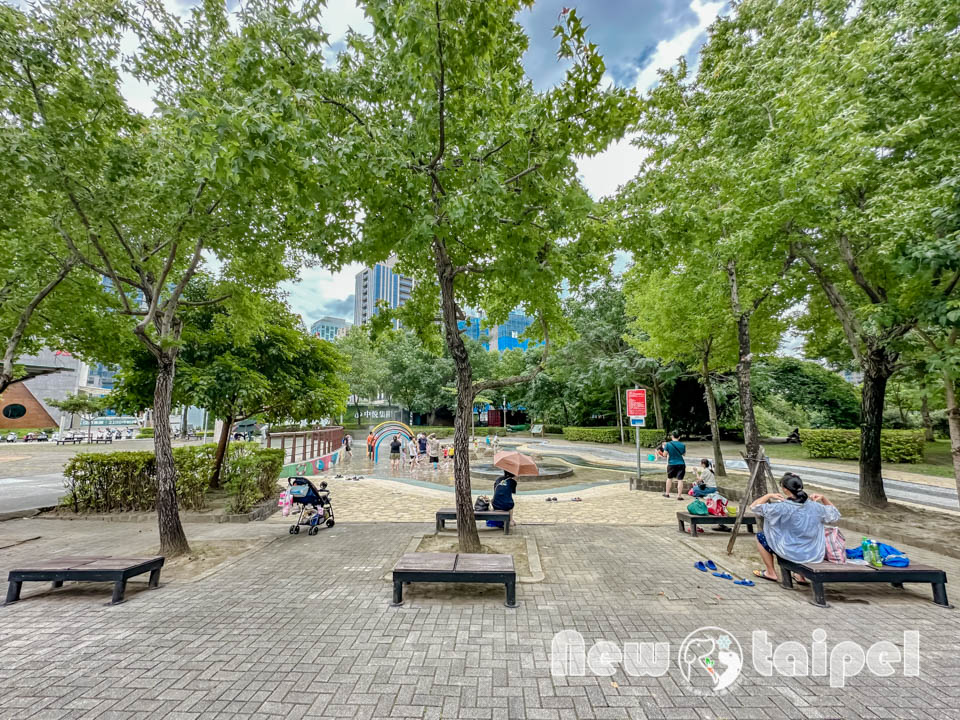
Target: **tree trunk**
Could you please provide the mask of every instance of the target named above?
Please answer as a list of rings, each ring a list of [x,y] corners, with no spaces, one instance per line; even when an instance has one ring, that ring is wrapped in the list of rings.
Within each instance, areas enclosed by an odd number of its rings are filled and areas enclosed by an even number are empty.
[[[951,442],[951,452],[958,494],[960,494],[960,409],[957,404],[957,395],[955,382],[949,373],[944,373],[945,389],[949,434]]]
[[[182,406],[181,429],[181,437],[186,438],[188,434],[188,429],[187,425],[188,419],[188,412],[189,406],[185,404]]]
[[[617,422],[619,429],[621,445],[624,443],[623,420],[620,395],[620,386],[616,384],[616,404],[615,404],[617,415]]]
[[[662,412],[661,389],[658,383],[654,382],[649,388],[652,397],[655,416],[656,426],[657,429],[665,430],[665,428]]]
[[[882,476],[881,449],[881,436],[884,402],[887,382],[891,374],[889,357],[885,351],[881,349],[873,351],[864,357],[863,364],[864,376],[862,390],[860,455],[859,464],[859,496],[862,504],[872,507],[884,507],[887,503]]]
[[[158,369],[155,386],[154,403],[155,427],[154,439],[157,483],[156,502],[160,540],[160,554],[170,557],[188,553],[190,549],[179,517],[176,490],[176,474],[172,450],[170,425],[169,421],[175,368],[175,357],[168,356],[158,360]]]
[[[469,356],[458,327],[457,309],[454,291],[454,269],[445,249],[438,240],[434,240],[435,260],[441,294],[441,306],[446,343],[454,363],[457,390],[454,424],[454,484],[457,516],[456,520],[459,545],[459,551],[463,553],[480,553],[481,547],[474,512],[470,477],[468,437],[468,416],[472,415],[473,397],[472,369]],[[504,402],[504,419],[506,420],[506,407]]]
[[[708,368],[707,356],[703,356],[702,375],[705,397],[707,405],[714,453],[715,473],[717,477],[726,477],[726,473],[720,443],[720,437],[716,401]]]
[[[925,440],[928,442],[934,442],[935,438],[932,418],[930,414],[929,407],[928,397],[925,393],[921,398],[921,409],[920,409],[925,435]]]
[[[569,415],[567,405],[565,401],[561,398],[560,400],[564,415],[564,421],[566,427],[570,425]]]
[[[751,383],[751,375],[752,359],[750,329],[750,315],[742,314],[737,318],[738,334],[739,360],[737,366],[737,379],[747,458],[758,458],[760,450],[759,434],[754,411]],[[757,475],[756,484],[756,498],[767,494],[766,478],[762,473]]]
[[[221,484],[222,467],[226,454],[231,435],[230,430],[232,426],[233,416],[228,414],[224,419],[223,430],[219,439],[214,460],[214,465],[210,481],[210,488],[219,488]]]

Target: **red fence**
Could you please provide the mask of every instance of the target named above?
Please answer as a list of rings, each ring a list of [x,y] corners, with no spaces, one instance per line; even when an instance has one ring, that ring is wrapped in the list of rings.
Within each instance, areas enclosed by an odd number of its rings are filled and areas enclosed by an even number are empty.
[[[341,447],[343,435],[343,428],[338,426],[299,432],[289,432],[271,433],[267,435],[267,447],[277,447],[285,452],[285,463],[291,463],[302,462],[327,455],[337,450]]]

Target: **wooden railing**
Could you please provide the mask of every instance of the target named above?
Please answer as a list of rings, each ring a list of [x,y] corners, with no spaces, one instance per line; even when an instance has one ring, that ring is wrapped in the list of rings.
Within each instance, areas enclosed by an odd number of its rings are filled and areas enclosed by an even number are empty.
[[[268,433],[267,438],[267,447],[277,447],[285,452],[285,463],[296,463],[330,454],[341,447],[343,435],[343,427],[336,426],[319,429],[294,432]]]

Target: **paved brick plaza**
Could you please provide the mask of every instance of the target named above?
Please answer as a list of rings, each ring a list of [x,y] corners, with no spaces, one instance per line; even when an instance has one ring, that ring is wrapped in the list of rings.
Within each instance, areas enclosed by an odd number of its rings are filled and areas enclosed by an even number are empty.
[[[125,605],[106,607],[109,591],[71,587],[0,609],[0,715],[4,718],[218,717],[467,718],[814,718],[960,717],[957,682],[960,614],[930,604],[927,587],[905,592],[875,588],[859,597],[847,592],[826,612],[808,605],[805,593],[785,591],[772,584],[743,589],[691,569],[700,549],[719,558],[722,538],[684,539],[673,528],[569,524],[523,526],[538,542],[546,575],[543,583],[518,586],[519,609],[504,608],[501,590],[491,587],[477,595],[458,587],[410,586],[403,609],[389,608],[390,585],[382,578],[416,533],[430,530],[427,525],[404,523],[341,523],[317,537],[289,536],[276,521],[240,526],[190,525],[190,537],[257,537],[276,540],[195,582],[173,581],[149,593],[132,584]],[[921,631],[921,677],[862,675],[847,680],[846,688],[830,688],[826,678],[761,678],[747,660],[740,680],[727,695],[702,697],[685,681],[672,658],[669,672],[662,677],[551,677],[548,653],[555,633],[569,628],[582,632],[588,644],[598,639],[625,642],[666,641],[676,649],[687,634],[703,625],[721,626],[739,640],[748,657],[751,629],[767,629],[774,644],[794,639],[809,647],[813,628],[825,628],[830,646],[847,639],[866,646],[883,639],[902,645],[902,629]],[[34,520],[8,526],[22,535],[39,530],[45,538],[0,551],[0,571],[38,551],[89,551],[128,537],[125,549],[133,551],[155,541],[153,524],[74,522]]]

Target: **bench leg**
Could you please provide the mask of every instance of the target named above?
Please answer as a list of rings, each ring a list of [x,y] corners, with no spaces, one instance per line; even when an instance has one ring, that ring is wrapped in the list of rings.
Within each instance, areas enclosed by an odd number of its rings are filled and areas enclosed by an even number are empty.
[[[901,582],[893,582],[892,581],[891,586],[898,589],[903,589],[903,583]]]
[[[115,582],[111,603],[112,604],[118,604],[124,602],[126,584],[126,580],[119,580]]]
[[[813,600],[812,604],[822,608],[826,608],[829,607],[825,599],[824,584],[820,582],[811,581],[813,596]]]
[[[10,580],[6,597],[5,604],[10,604],[19,601],[22,584],[22,581],[16,581]]]
[[[932,583],[934,603],[944,607],[950,607],[947,597],[947,595],[944,583]]]
[[[148,587],[151,588],[157,588],[159,585],[159,581],[161,570],[163,568],[156,568],[150,572]]]
[[[755,534],[755,531],[753,523],[748,523],[747,526],[748,532],[751,534]]]
[[[678,527],[680,532],[684,534],[685,530],[684,520],[678,518]]]
[[[394,579],[393,584],[393,601],[391,606],[396,607],[402,606],[403,602],[403,592],[402,588],[403,582]]]
[[[55,580],[53,581],[52,581],[51,585],[53,589],[61,588],[63,585],[63,580]]]
[[[504,534],[509,536],[510,532],[510,527],[512,520],[512,512],[509,517],[504,521]]]
[[[780,574],[781,583],[784,588],[789,589],[793,589],[793,577],[791,572],[785,568],[778,558],[778,562]]]
[[[506,591],[506,599],[505,604],[507,608],[517,608],[515,586],[516,585],[515,581],[509,581],[505,583]]]
[[[689,523],[690,527],[690,531],[691,537],[695,539],[697,536],[697,522],[691,519]]]
[[[444,521],[440,518],[438,517],[436,520],[436,526],[435,530],[439,533],[443,528],[444,526]]]

